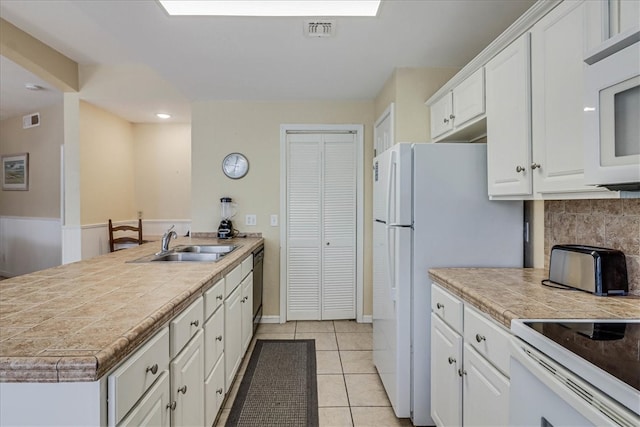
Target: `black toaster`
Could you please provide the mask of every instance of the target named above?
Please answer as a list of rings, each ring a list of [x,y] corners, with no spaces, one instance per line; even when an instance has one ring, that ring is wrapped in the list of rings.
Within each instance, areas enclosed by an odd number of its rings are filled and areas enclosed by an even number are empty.
[[[626,264],[624,253],[618,250],[584,245],[555,245],[551,248],[549,270],[549,281],[556,284],[589,292],[599,296],[618,295],[626,295],[628,291],[628,280]]]

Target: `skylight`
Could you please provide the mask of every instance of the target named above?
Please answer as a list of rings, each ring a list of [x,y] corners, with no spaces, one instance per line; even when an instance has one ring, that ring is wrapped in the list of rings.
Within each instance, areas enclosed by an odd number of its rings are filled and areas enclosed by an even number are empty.
[[[199,15],[222,16],[320,16],[326,17],[341,16],[376,16],[381,0],[253,0],[158,0],[169,15]]]

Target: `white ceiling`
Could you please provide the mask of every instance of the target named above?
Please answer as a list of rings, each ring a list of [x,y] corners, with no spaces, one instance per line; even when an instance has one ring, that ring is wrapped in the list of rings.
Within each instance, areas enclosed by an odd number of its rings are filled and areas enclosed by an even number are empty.
[[[155,0],[116,1],[110,0],[1,0],[0,16],[80,64],[81,98],[110,111],[132,122],[156,122],[154,114],[162,109],[175,115],[173,121],[190,122],[190,102],[212,100],[369,100],[374,98],[395,67],[462,67],[469,61],[533,4],[535,0],[383,0],[377,17],[369,18],[336,17],[336,35],[331,38],[306,38],[303,33],[304,18],[204,17],[169,17]],[[14,68],[2,60],[0,111],[4,114],[19,110],[27,95],[9,86],[19,84],[4,70]]]

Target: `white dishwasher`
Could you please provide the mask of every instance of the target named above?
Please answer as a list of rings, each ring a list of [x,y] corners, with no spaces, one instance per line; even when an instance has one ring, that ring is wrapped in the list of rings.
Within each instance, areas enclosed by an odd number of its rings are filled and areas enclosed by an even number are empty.
[[[547,320],[512,320],[511,330],[514,334],[511,344],[509,426],[557,427],[562,426],[622,426],[637,427],[640,423],[640,320]]]

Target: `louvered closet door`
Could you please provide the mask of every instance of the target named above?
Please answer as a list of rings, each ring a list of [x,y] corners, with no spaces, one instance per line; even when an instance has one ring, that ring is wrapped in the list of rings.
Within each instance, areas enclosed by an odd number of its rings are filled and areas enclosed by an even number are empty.
[[[287,141],[287,320],[314,320],[355,318],[356,225],[356,189],[355,136],[351,134],[289,134]]]

